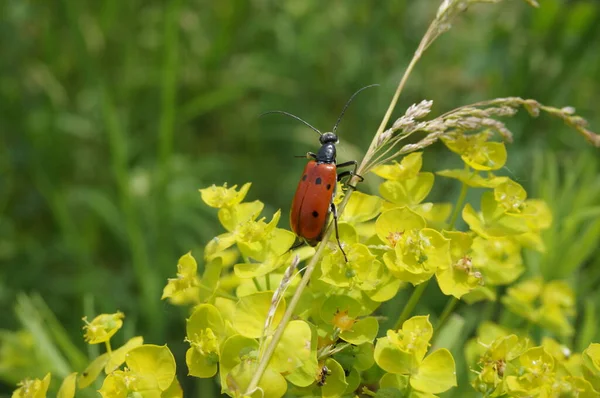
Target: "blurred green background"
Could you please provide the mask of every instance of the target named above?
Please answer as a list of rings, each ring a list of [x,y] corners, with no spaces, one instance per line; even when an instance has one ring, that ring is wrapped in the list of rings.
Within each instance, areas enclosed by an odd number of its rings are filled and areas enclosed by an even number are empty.
[[[177,257],[192,249],[197,255],[210,238],[221,232],[214,210],[202,205],[197,189],[213,184],[253,182],[249,198],[265,201],[267,215],[281,207],[286,228],[288,210],[304,161],[293,157],[318,147],[316,134],[292,119],[277,114],[258,119],[259,113],[274,109],[290,111],[322,130],[330,129],[347,99],[359,87],[378,82],[381,87],[363,92],[350,107],[340,127],[339,160],[360,159],[382,117],[403,71],[440,1],[195,0],[185,1],[3,0],[0,9],[0,329],[15,331],[25,326],[43,338],[45,329],[64,340],[62,356],[48,348],[37,359],[59,374],[85,361],[88,350],[81,337],[81,316],[120,310],[126,313],[125,328],[115,343],[141,333],[149,343],[168,343],[179,360],[180,378],[187,396],[210,396],[211,381],[200,385],[185,377],[184,311],[159,300],[166,278],[174,275]],[[410,80],[394,115],[399,117],[408,106],[423,99],[433,99],[435,115],[474,101],[506,96],[532,97],[547,105],[575,107],[597,132],[600,128],[600,3],[594,0],[542,0],[538,11],[519,1],[506,1],[498,5],[479,5],[469,10],[429,49]],[[531,194],[556,199],[564,181],[571,181],[567,199],[550,203],[557,214],[568,215],[582,202],[592,209],[600,204],[599,154],[559,121],[543,116],[534,120],[522,113],[508,124],[515,134],[506,173],[530,189]],[[16,335],[2,331],[0,354],[0,395],[7,394],[24,374],[7,365],[7,350]],[[598,240],[592,241],[582,261],[562,274],[545,262],[546,277],[573,277],[571,271],[593,269]],[[433,170],[459,164],[452,154],[438,146],[425,152],[426,167]],[[456,184],[439,179],[433,200],[455,201]],[[587,299],[597,302],[597,273],[586,277]],[[434,291],[423,305],[439,313],[446,300]],[[584,229],[591,212],[572,236],[597,237]],[[367,179],[360,189],[371,191],[375,185]],[[36,372],[31,377],[46,374],[38,365]],[[32,348],[26,337],[21,343]]]

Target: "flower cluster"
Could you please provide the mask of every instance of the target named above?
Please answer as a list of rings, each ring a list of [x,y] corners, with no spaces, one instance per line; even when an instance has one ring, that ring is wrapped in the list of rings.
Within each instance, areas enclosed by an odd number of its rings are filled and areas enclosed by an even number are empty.
[[[534,346],[531,338],[521,331],[511,331],[491,323],[485,323],[479,329],[478,337],[469,342],[466,348],[466,355],[473,369],[472,385],[476,390],[489,397],[509,396],[514,397],[534,396],[595,397],[599,395],[600,365],[600,344],[590,344],[581,354],[575,353],[566,346],[549,337],[543,338],[540,345]]]
[[[103,398],[124,398],[132,396],[145,396],[179,398],[183,397],[182,390],[176,377],[176,369],[175,360],[168,347],[149,344],[144,344],[141,336],[133,337],[120,347],[112,349],[110,342],[111,337],[116,334],[123,325],[124,314],[119,312],[112,314],[100,314],[90,322],[84,317],[84,338],[88,344],[105,344],[107,351],[94,359],[81,373],[73,372],[64,378],[58,391],[57,396],[61,398],[74,398],[77,390],[90,387],[99,377],[103,379],[102,386],[98,391]],[[51,379],[51,375],[47,374],[44,379],[26,380],[20,383],[19,388],[13,392],[13,398],[45,398]]]

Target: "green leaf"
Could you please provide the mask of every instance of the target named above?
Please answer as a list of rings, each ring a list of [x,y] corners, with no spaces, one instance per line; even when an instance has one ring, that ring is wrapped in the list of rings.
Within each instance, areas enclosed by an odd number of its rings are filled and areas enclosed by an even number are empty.
[[[401,349],[398,345],[393,344],[387,337],[377,338],[374,353],[374,358],[377,365],[387,372],[397,374],[410,375],[418,366],[418,360],[414,354],[406,350]]]
[[[584,350],[582,354],[583,364],[583,372],[585,377],[593,386],[597,391],[600,391],[600,344],[596,343],[592,343]]]
[[[77,372],[74,372],[65,377],[61,384],[57,394],[57,398],[72,398],[75,396],[77,376]]]
[[[225,389],[227,377],[230,371],[244,360],[251,358],[256,358],[256,353],[259,344],[255,339],[242,336],[243,335],[233,335],[225,340],[222,346],[220,354],[220,369],[219,376],[221,381],[222,393]]]
[[[264,204],[258,200],[253,202],[241,203],[232,207],[224,207],[219,210],[218,215],[219,220],[225,229],[230,232],[234,231],[239,225],[253,220],[257,218],[264,208]]]
[[[155,378],[161,391],[166,390],[171,384],[175,376],[176,365],[173,355],[167,346],[149,345],[144,345],[133,349],[128,353],[126,361],[127,365],[131,372],[137,373],[147,378]]]
[[[326,366],[329,372],[326,378],[325,383],[322,387],[322,398],[337,397],[341,397],[346,390],[348,386],[346,379],[344,370],[340,364],[336,361],[334,359],[328,358],[325,363],[325,367]]]
[[[208,356],[204,355],[198,351],[193,347],[192,347],[187,350],[186,355],[186,362],[188,369],[188,375],[191,376],[201,378],[209,378],[214,376],[217,372],[218,366],[217,367],[218,362]]]
[[[418,368],[417,373],[412,375],[410,379],[410,384],[414,389],[425,392],[434,394],[443,392],[457,385],[456,376],[456,372],[454,360],[450,352],[446,349],[439,349],[424,358]]]
[[[386,181],[380,185],[379,190],[382,197],[392,203],[403,206],[410,206],[419,204],[425,199],[433,187],[434,179],[434,174],[427,172],[423,173],[419,173],[416,177],[410,179],[399,181]]]
[[[205,266],[201,281],[199,287],[199,302],[203,303],[208,301],[213,295],[219,286],[219,281],[221,274],[223,266],[223,258],[218,256],[209,261]]]
[[[361,377],[359,373],[355,368],[351,368],[348,375],[346,377],[346,382],[348,385],[345,392],[345,396],[347,394],[351,395],[359,388],[361,381]]]
[[[376,336],[378,331],[379,325],[376,318],[372,317],[368,317],[359,320],[354,324],[351,330],[342,331],[340,334],[340,338],[345,341],[355,345],[360,345],[369,342],[373,341]]]
[[[311,350],[311,340],[312,336],[310,326],[305,321],[299,320],[295,320],[289,322],[284,331],[280,341],[277,346],[269,363],[269,366],[280,373],[285,374],[289,373],[300,367],[313,356],[316,364],[316,352]],[[268,345],[272,338],[268,338],[264,343]]]
[[[265,322],[268,314],[271,309],[271,302],[273,295],[273,291],[266,291],[243,297],[236,303],[233,319],[233,327],[241,335],[252,338],[258,338],[263,335]],[[285,311],[286,307],[285,300],[281,299],[274,314],[273,319],[266,333],[272,333],[278,325]]]
[[[376,302],[384,302],[389,300],[396,296],[397,292],[406,284],[399,279],[391,276],[387,268],[384,268],[381,276],[379,279],[379,285],[373,290],[367,291],[365,292],[370,299]]]
[[[356,369],[360,371],[364,371],[372,367],[375,361],[374,358],[374,346],[372,342],[368,342],[355,347],[355,350],[357,350],[354,355],[354,362],[353,364]]]
[[[234,367],[226,378],[226,389],[234,396],[241,397],[246,390],[250,382],[256,371],[257,364],[252,361],[248,362],[241,362]],[[250,395],[253,398],[279,398],[283,396],[287,390],[287,383],[284,377],[279,373],[268,367],[263,374],[259,383],[257,390]]]
[[[77,384],[80,389],[86,388],[94,382],[105,367],[109,360],[109,356],[107,352],[95,358],[90,364],[89,364],[85,370],[78,375],[78,379]]]
[[[205,259],[211,259],[213,258],[225,250],[229,248],[235,244],[236,240],[235,234],[232,232],[227,232],[216,237],[210,240],[206,246],[204,252]]]
[[[328,297],[322,305],[320,311],[320,317],[327,323],[331,325],[336,315],[342,312],[347,311],[348,318],[356,318],[362,314],[362,306],[358,301],[348,296],[340,295],[333,295]]]
[[[346,206],[340,220],[351,224],[364,222],[375,218],[381,211],[382,199],[376,196],[365,194],[357,191],[353,193]]]
[[[307,360],[303,361],[300,367],[296,368],[292,372],[285,376],[288,381],[298,387],[306,387],[314,383],[317,372],[319,367],[317,359],[317,344],[318,336],[315,328],[311,326],[310,349],[310,353]]]
[[[183,398],[183,392],[181,387],[176,377],[175,377],[172,382],[168,389],[162,392],[161,397],[162,398]]]
[[[426,227],[425,219],[413,211],[405,207],[400,208],[396,208],[383,212],[376,221],[376,231],[380,240],[391,247],[395,246],[400,234],[407,230],[415,229],[419,230]]]
[[[404,394],[399,390],[395,388],[387,387],[383,388],[378,389],[374,397],[377,398],[404,398]]]
[[[390,373],[386,373],[380,380],[379,384],[382,389],[388,389],[392,388],[401,391],[406,391],[408,387],[409,379],[409,375],[403,375]]]
[[[199,336],[201,332],[208,328],[218,335],[222,335],[225,331],[225,327],[223,319],[218,309],[211,304],[202,304],[197,306],[191,316],[186,320],[186,334],[189,340],[194,340],[195,336]]]
[[[453,170],[443,170],[436,172],[436,174],[445,177],[457,179],[470,187],[485,188],[493,188],[509,179],[506,177],[497,177],[490,173],[487,177],[483,177],[476,171],[468,169],[455,169]]]
[[[435,203],[427,202],[425,203],[421,203],[417,205],[412,206],[411,209],[415,212],[420,215],[426,220],[428,227],[430,227],[438,230],[442,230],[446,226],[448,218],[449,218],[453,208],[453,205],[449,203]]]
[[[384,165],[378,166],[372,169],[373,173],[387,180],[399,180],[397,181],[408,179],[416,176],[422,168],[422,152],[415,152],[405,156],[400,163],[393,161],[391,165]]]
[[[470,292],[461,297],[461,300],[465,302],[470,305],[482,301],[496,301],[497,297],[496,293],[496,289],[488,286],[479,286]]]
[[[344,369],[355,369],[360,372],[370,369],[374,363],[374,359],[373,355],[374,351],[374,347],[372,342],[368,342],[357,346],[350,345],[341,351],[334,354],[333,357],[337,362],[341,364]]]
[[[477,147],[477,150],[462,155],[461,157],[464,162],[474,169],[483,171],[492,170],[497,170],[501,168],[505,165],[507,158],[507,152],[504,143],[496,142],[486,142]]]
[[[109,374],[122,365],[125,361],[127,353],[132,349],[142,345],[144,340],[142,336],[136,336],[127,341],[124,345],[115,350],[113,350],[108,361],[105,366],[104,370],[106,374]]]

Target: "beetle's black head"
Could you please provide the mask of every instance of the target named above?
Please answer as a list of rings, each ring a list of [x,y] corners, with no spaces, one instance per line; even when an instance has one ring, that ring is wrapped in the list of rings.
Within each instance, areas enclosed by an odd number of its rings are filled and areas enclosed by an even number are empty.
[[[331,132],[326,132],[320,136],[320,142],[322,145],[329,144],[337,144],[339,140],[336,134]]]

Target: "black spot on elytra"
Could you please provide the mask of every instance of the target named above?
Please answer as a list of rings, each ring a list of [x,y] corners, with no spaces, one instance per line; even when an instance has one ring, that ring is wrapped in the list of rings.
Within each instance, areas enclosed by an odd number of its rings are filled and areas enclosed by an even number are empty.
[[[303,175],[302,180],[303,181],[305,181],[307,179],[307,175],[305,175],[307,174]]]
[[[331,184],[327,184],[326,187],[327,190],[330,190],[331,188]]]
[[[322,181],[320,177],[317,177],[315,181],[316,186],[317,185],[319,185],[323,182]]]
[[[319,215],[320,214],[316,211],[313,211],[312,214],[313,217],[317,218]]]

